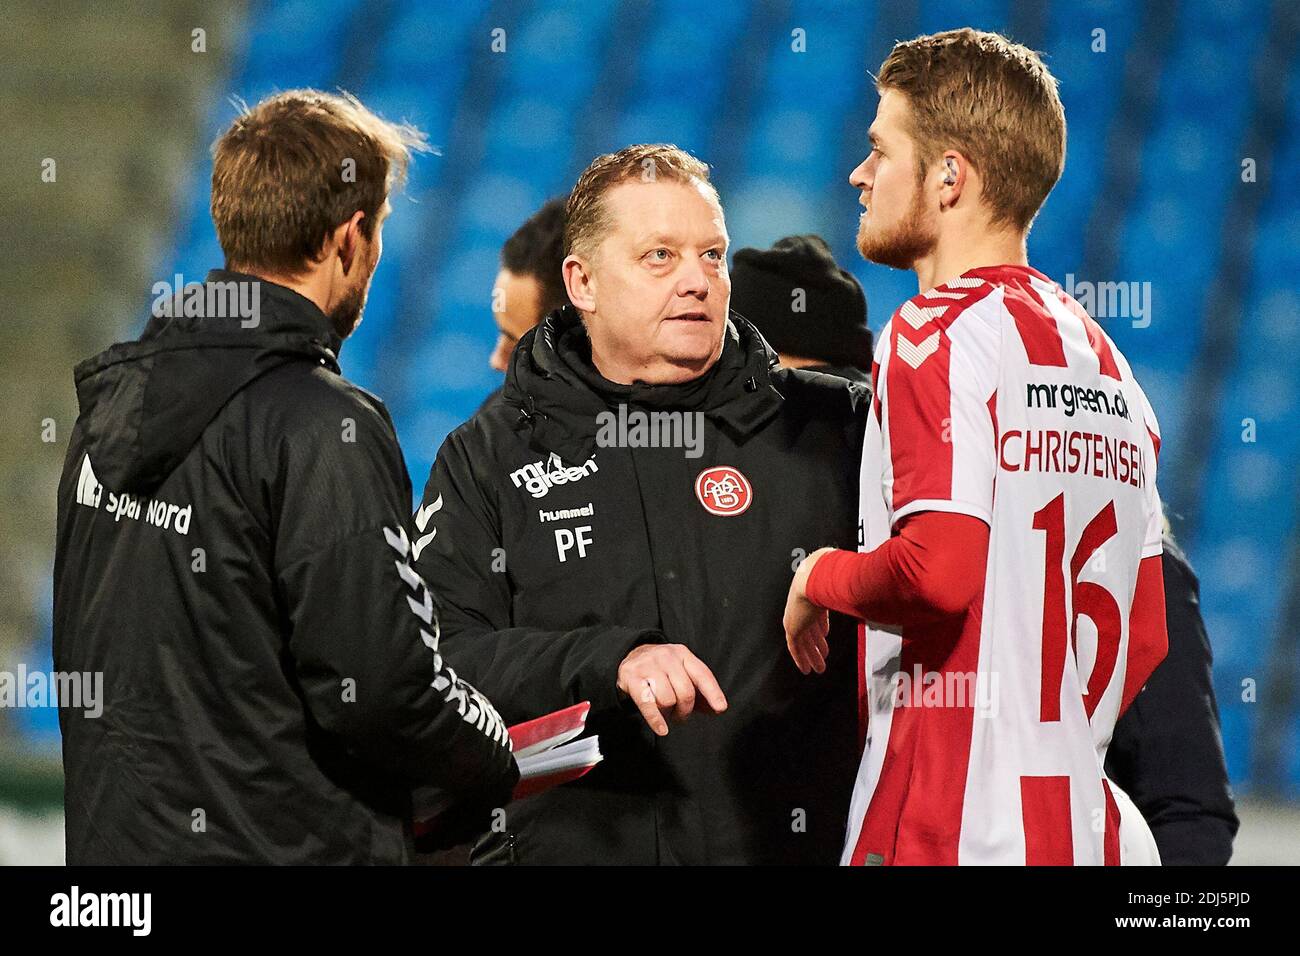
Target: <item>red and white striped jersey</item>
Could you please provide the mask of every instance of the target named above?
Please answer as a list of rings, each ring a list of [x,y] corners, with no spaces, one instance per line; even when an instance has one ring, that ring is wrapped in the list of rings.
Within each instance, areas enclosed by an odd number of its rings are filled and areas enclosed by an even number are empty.
[[[1102,864],[1122,861],[1121,842],[1153,850],[1149,832],[1129,801],[1106,780],[1102,767],[1115,722],[1165,651],[1128,628],[1141,559],[1161,553],[1161,512],[1155,485],[1160,432],[1154,415],[1126,361],[1103,331],[1058,285],[1028,266],[979,268],[910,300],[897,310],[880,337],[873,370],[875,390],[862,467],[864,551],[885,542],[901,519],[921,511],[949,511],[978,517],[991,527],[983,597],[966,616],[905,629],[901,635],[868,625],[861,664],[867,741],[854,792],[843,862],[857,864]]]

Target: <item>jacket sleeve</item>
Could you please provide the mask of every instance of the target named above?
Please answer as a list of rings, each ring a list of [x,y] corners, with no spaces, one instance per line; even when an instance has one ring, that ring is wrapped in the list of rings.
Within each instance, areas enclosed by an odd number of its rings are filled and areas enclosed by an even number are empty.
[[[518,776],[504,723],[487,699],[459,677],[440,654],[439,624],[432,593],[411,565],[411,545],[405,528],[411,488],[392,425],[384,411],[361,400],[337,401],[283,438],[273,498],[275,563],[280,597],[289,632],[287,659],[315,722],[351,752],[413,786],[426,784],[441,789],[450,804],[461,798],[486,806],[503,806]]]
[[[444,652],[453,665],[490,696],[510,725],[589,699],[593,715],[622,709],[626,704],[616,685],[618,666],[630,651],[641,644],[662,643],[667,639],[657,630],[600,623],[570,630],[552,630],[516,625],[512,618],[512,599],[501,525],[474,476],[471,460],[459,433],[453,433],[440,449],[415,518],[414,541],[418,570],[433,582],[442,622]]]
[[[1126,791],[1148,821],[1165,865],[1223,865],[1228,862],[1238,824],[1227,775],[1211,672],[1212,653],[1199,608],[1198,586],[1194,572],[1167,542],[1163,557],[1168,643],[1168,654],[1116,725],[1106,762],[1107,774]]]

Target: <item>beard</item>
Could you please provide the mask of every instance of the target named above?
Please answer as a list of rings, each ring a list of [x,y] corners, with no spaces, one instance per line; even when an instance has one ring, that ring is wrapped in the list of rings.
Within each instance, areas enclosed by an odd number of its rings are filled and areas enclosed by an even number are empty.
[[[917,260],[931,253],[937,244],[937,236],[934,230],[927,225],[921,191],[918,187],[914,193],[910,209],[900,222],[891,229],[870,232],[869,216],[861,222],[857,237],[857,248],[865,260],[903,270],[911,270]]]
[[[333,330],[342,339],[346,339],[360,324],[366,300],[368,281],[349,291],[346,296],[337,303],[328,315]]]

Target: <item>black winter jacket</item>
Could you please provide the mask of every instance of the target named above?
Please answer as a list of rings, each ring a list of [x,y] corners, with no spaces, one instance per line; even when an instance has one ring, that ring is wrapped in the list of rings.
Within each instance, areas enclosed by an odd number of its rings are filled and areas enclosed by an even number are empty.
[[[733,314],[720,359],[704,377],[681,386],[615,385],[602,378],[591,363],[589,342],[574,310],[565,307],[524,336],[513,357],[503,396],[450,435],[437,456],[412,533],[422,574],[438,582],[445,653],[454,666],[489,695],[509,723],[588,699],[605,758],[586,778],[510,806],[505,823],[480,841],[474,860],[540,863],[835,863],[839,856],[857,759],[855,622],[833,615],[828,672],[802,677],[786,651],[781,617],[794,565],[823,544],[852,549],[857,545],[858,474],[867,396],[863,389],[821,374],[775,367],[776,356],[753,327]],[[664,641],[688,645],[714,672],[730,704],[724,715],[696,713],[657,739],[615,684],[619,664],[636,645]],[[702,455],[689,458],[684,447],[636,447],[636,413],[702,413]],[[617,421],[620,404],[627,410],[625,434],[600,429]]]
[[[116,345],[75,370],[80,409],[60,483],[54,594],[54,659],[57,670],[103,673],[103,713],[62,708],[68,863],[391,863],[411,857],[411,789],[419,784],[441,788],[438,799],[459,811],[503,805],[518,774],[499,716],[438,657],[438,623],[430,594],[410,564],[406,530],[411,487],[390,419],[380,401],[340,377],[336,356],[340,342],[317,306],[291,290],[262,280],[257,316],[152,318],[139,341]],[[208,283],[252,283],[253,277],[214,271]]]

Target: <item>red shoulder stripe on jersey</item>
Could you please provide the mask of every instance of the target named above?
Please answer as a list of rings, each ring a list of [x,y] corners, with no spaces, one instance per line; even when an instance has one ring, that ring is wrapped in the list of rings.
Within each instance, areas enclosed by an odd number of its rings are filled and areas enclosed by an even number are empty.
[[[1153,444],[1154,451],[1158,465],[1158,462],[1161,444],[1161,440],[1159,436],[1148,427],[1147,428],[1149,436]]]
[[[1004,285],[1004,303],[1015,324],[1030,364],[1039,366],[1068,367],[1062,340],[1055,321],[1038,295],[1029,285]]]
[[[1098,358],[1100,374],[1118,381],[1122,380],[1121,372],[1115,359],[1109,342],[1096,321],[1070,296],[1057,286],[1056,291],[1061,302],[1081,321],[1091,348]]]
[[[888,427],[893,484],[892,507],[895,511],[915,499],[950,499],[952,486],[953,448],[944,431],[951,426],[950,346],[946,334],[937,328],[930,328],[920,343],[913,343],[901,333],[905,323],[898,322],[893,325],[892,357],[886,369],[886,401],[890,407]]]

